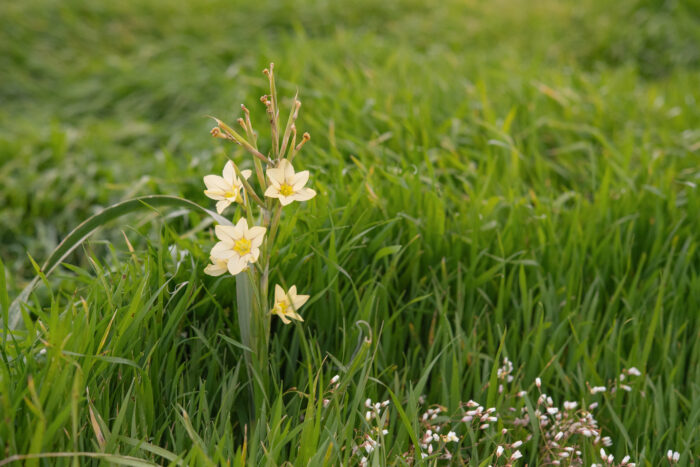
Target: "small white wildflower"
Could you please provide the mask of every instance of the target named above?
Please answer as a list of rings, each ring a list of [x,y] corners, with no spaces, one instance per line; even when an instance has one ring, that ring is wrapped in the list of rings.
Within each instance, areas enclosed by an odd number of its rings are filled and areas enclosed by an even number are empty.
[[[602,441],[604,446],[608,447],[612,445],[612,440],[610,437],[606,436],[607,437],[603,437]]]
[[[372,418],[374,414],[373,412],[369,411],[367,411],[365,415],[365,420],[369,422]]]
[[[623,458],[621,462],[623,465],[628,463],[630,459],[630,457],[631,456],[627,455],[624,457]]]
[[[330,402],[330,400],[328,399],[323,399],[323,406],[324,408],[328,406]]]
[[[496,456],[499,457],[503,454],[504,450],[503,446],[499,445],[496,450]]]
[[[599,452],[602,459],[605,460],[607,456],[607,455],[604,449],[602,447]]]
[[[614,462],[614,456],[613,454],[609,454],[607,460],[608,463],[611,464]]]
[[[381,407],[387,407],[390,403],[390,401],[388,400],[384,400],[386,401],[383,401],[381,405],[383,406]]]
[[[470,423],[473,419],[473,417],[469,415],[466,415],[460,420],[465,423]]]
[[[382,435],[386,436],[389,432],[387,429],[383,429],[382,431]]]
[[[490,425],[487,423],[481,424],[479,428],[483,430],[489,428]]]
[[[537,388],[539,389],[541,386],[541,379],[538,377],[536,377],[535,382]]]
[[[523,457],[522,453],[518,450],[517,450],[510,456],[510,460],[515,460],[519,459]]]
[[[599,404],[597,403],[599,402],[593,402],[595,403],[591,403],[588,407],[589,410],[593,410],[597,408]]]
[[[282,159],[277,168],[271,168],[267,170],[267,176],[271,182],[264,194],[267,197],[278,198],[282,206],[286,206],[294,201],[306,201],[314,197],[317,193],[312,189],[305,187],[309,177],[309,171],[306,170],[295,174],[293,166],[287,159]]]
[[[523,390],[517,393],[517,396],[522,398],[523,397],[528,394],[527,393],[527,392]]]
[[[632,367],[627,370],[627,372],[628,374],[634,376],[641,376],[641,372],[635,367]]]
[[[366,408],[370,408],[372,406],[372,402],[371,399],[367,398],[365,402],[365,406]]]
[[[558,413],[559,409],[555,407],[549,407],[548,409],[547,407],[547,411],[550,415],[554,415]]]
[[[213,259],[214,264],[209,266],[205,269],[205,273],[212,275],[219,275],[223,273],[219,264],[226,260],[227,268],[230,274],[235,276],[247,268],[249,263],[255,263],[258,259],[266,228],[257,226],[248,228],[247,220],[242,216],[235,226],[229,226],[215,225],[215,233],[220,241],[212,248],[210,255]]]
[[[674,452],[673,455],[673,460],[674,462],[678,462],[680,459],[680,453],[678,452]]]
[[[620,384],[620,388],[628,392],[630,392],[632,388],[630,386],[623,384],[621,386]]]
[[[216,206],[216,211],[220,214],[231,204],[235,202],[243,202],[241,195],[243,187],[243,183],[236,174],[232,161],[228,160],[223,170],[223,177],[216,175],[208,175],[204,177],[204,182],[207,188],[203,193],[208,197],[217,201]],[[244,170],[240,173],[246,180],[253,173],[249,170]]]
[[[596,386],[592,388],[591,387],[590,393],[593,394],[601,393],[606,391],[606,387],[604,386]]]
[[[304,305],[309,298],[309,295],[298,295],[296,286],[294,284],[286,293],[284,290],[279,284],[275,284],[275,304],[270,313],[278,315],[282,320],[284,324],[290,323],[290,318],[300,321],[304,321],[302,317],[296,312],[300,307]]]
[[[338,382],[340,378],[339,375],[335,375],[330,381],[330,384],[334,384]]]
[[[459,442],[459,438],[454,431],[449,431],[445,438],[445,441],[448,442]]]
[[[428,447],[428,454],[432,454],[433,450],[433,448],[432,444],[429,444]]]
[[[566,458],[570,457],[569,456],[569,453],[565,451],[559,453],[559,457]]]
[[[564,405],[565,410],[575,410],[577,407],[578,403],[574,401],[566,401],[565,400]]]
[[[425,453],[421,452],[421,458],[425,458],[429,456]]]
[[[518,440],[510,445],[511,448],[516,448],[520,447],[523,443],[521,440]]]
[[[555,435],[554,440],[557,441],[561,440],[561,439],[564,435],[564,433],[560,431]]]

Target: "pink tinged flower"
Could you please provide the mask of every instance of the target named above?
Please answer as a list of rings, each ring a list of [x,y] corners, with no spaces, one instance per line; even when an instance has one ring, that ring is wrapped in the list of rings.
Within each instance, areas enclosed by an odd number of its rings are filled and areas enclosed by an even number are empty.
[[[216,175],[208,175],[203,178],[205,184],[207,188],[203,193],[208,197],[217,201],[216,206],[217,211],[220,215],[231,203],[242,201],[241,192],[243,188],[243,182],[236,176],[232,161],[228,161],[223,170],[223,177]],[[240,173],[245,179],[249,178],[251,174],[251,170],[244,170]]]
[[[294,201],[306,201],[314,197],[316,193],[313,189],[305,187],[309,177],[309,171],[303,171],[296,173],[291,163],[287,159],[282,159],[277,167],[268,169],[267,174],[270,181],[270,185],[265,192],[265,196],[279,199],[282,206],[286,206]]]
[[[271,313],[279,316],[285,325],[291,323],[290,318],[300,321],[304,321],[302,317],[296,311],[306,303],[309,298],[309,295],[297,295],[297,289],[294,284],[286,293],[281,286],[275,284],[275,304],[271,312]],[[371,401],[368,400],[371,407]],[[373,412],[366,412],[369,414]]]
[[[256,226],[249,228],[245,218],[241,218],[235,226],[226,226],[216,225],[215,232],[220,241],[211,249],[211,256],[218,261],[226,261],[229,273],[235,276],[246,269],[250,263],[255,263],[258,259],[260,253],[260,249],[266,230],[265,228]]]

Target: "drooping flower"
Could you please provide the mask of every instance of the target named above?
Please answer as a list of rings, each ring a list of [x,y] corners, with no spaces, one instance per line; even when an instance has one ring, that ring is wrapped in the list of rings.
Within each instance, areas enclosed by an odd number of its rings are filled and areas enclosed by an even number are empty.
[[[228,206],[234,202],[242,202],[241,191],[243,188],[243,184],[235,172],[233,164],[229,159],[223,170],[223,177],[216,175],[208,175],[203,178],[205,184],[207,188],[203,193],[208,197],[217,201],[216,206],[217,211],[220,215]],[[242,170],[241,175],[246,179],[250,177],[252,172],[249,170]]]
[[[214,261],[226,261],[227,268],[230,274],[235,275],[246,269],[249,263],[256,263],[260,253],[259,247],[261,246],[266,229],[263,227],[256,226],[249,228],[246,219],[242,217],[235,226],[226,226],[216,225],[215,232],[220,241],[211,249],[211,256]]]
[[[228,268],[227,264],[227,260],[215,258],[214,256],[210,257],[211,264],[207,265],[204,271],[207,274],[213,276],[219,276],[227,272]]]
[[[306,303],[309,298],[309,295],[297,295],[297,289],[295,285],[293,285],[286,294],[284,290],[280,285],[275,285],[275,304],[271,311],[272,314],[277,314],[282,320],[285,325],[291,322],[289,318],[301,321],[304,319],[297,313],[298,309]]]
[[[307,170],[296,173],[291,163],[286,159],[282,159],[277,167],[268,169],[267,174],[271,184],[265,192],[265,197],[278,198],[282,206],[286,206],[294,201],[306,201],[314,197],[317,193],[312,189],[305,186],[309,178],[309,171]]]

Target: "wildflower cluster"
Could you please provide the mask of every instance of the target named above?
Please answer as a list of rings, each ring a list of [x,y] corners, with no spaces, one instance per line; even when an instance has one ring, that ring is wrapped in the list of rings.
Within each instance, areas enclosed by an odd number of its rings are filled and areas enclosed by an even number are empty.
[[[417,464],[423,459],[448,461],[469,462],[477,449],[482,459],[489,458],[490,466],[516,466],[525,460],[525,448],[535,451],[538,465],[553,465],[584,466],[584,455],[594,455],[597,467],[632,467],[636,465],[627,454],[618,462],[613,455],[606,451],[613,443],[612,439],[605,435],[606,428],[600,426],[594,414],[600,403],[590,398],[602,393],[614,394],[621,389],[628,393],[636,386],[633,378],[641,375],[640,371],[633,367],[622,371],[621,375],[606,386],[588,386],[589,390],[578,400],[566,400],[560,405],[542,390],[542,382],[539,377],[535,379],[536,396],[531,397],[529,391],[520,389],[519,382],[513,375],[514,365],[507,357],[497,372],[500,393],[505,394],[496,407],[487,407],[474,400],[461,404],[457,413],[448,414],[446,408],[438,405],[429,406],[421,413],[418,443],[400,456],[409,465]],[[358,449],[363,448],[369,453],[379,445],[379,441],[367,433]],[[365,418],[369,421],[378,417],[380,407],[368,400]],[[680,458],[678,453],[669,450],[668,458],[670,463],[677,463]],[[425,405],[425,397],[421,396],[418,402]],[[529,445],[534,439],[539,440],[536,446]],[[621,387],[629,382],[629,389]],[[505,385],[509,385],[508,392],[504,391]],[[368,465],[365,458],[360,464]],[[533,400],[532,406],[525,401]]]
[[[388,433],[388,414],[386,409],[390,405],[390,401],[386,400],[382,402],[374,402],[367,398],[364,405],[366,410],[364,416],[366,424],[365,430],[362,430],[359,436],[358,443],[354,445],[352,450],[353,456],[360,457],[358,462],[360,466],[366,467],[369,461],[368,456],[380,447],[383,439]]]
[[[270,81],[270,94],[262,96],[261,100],[265,106],[271,126],[272,146],[268,155],[264,155],[257,147],[257,133],[253,130],[249,110],[242,105],[245,118],[239,118],[238,122],[245,136],[219,120],[210,133],[215,137],[230,141],[242,147],[254,156],[253,160],[257,181],[263,192],[261,197],[249,181],[253,170],[241,170],[231,159],[226,163],[221,175],[208,175],[204,177],[205,195],[216,201],[216,211],[221,214],[232,205],[241,205],[242,213],[233,226],[217,225],[214,230],[218,241],[210,251],[211,263],[205,269],[206,275],[219,276],[228,273],[235,276],[243,272],[250,272],[251,265],[256,266],[260,276],[261,295],[266,303],[270,248],[279,225],[282,208],[294,202],[308,201],[317,194],[313,189],[306,187],[310,175],[308,170],[297,172],[291,163],[310,136],[305,132],[297,145],[297,131],[295,123],[302,103],[295,96],[284,132],[280,131],[279,112],[272,63],[269,68],[264,71]],[[308,299],[309,295],[298,295],[294,284],[287,291],[278,284],[274,287],[274,304],[265,310],[280,317],[285,325],[293,320],[304,321],[297,311]],[[258,207],[258,216],[254,214],[253,207]]]

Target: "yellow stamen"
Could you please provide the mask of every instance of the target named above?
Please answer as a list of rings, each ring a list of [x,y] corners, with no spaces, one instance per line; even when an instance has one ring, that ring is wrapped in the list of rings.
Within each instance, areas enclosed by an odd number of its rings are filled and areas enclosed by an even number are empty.
[[[279,191],[281,195],[285,196],[289,196],[293,194],[294,192],[293,188],[292,186],[285,183],[286,184],[281,184]]]
[[[235,241],[233,248],[234,251],[238,253],[241,257],[251,252],[251,241],[245,238],[242,238]]]

